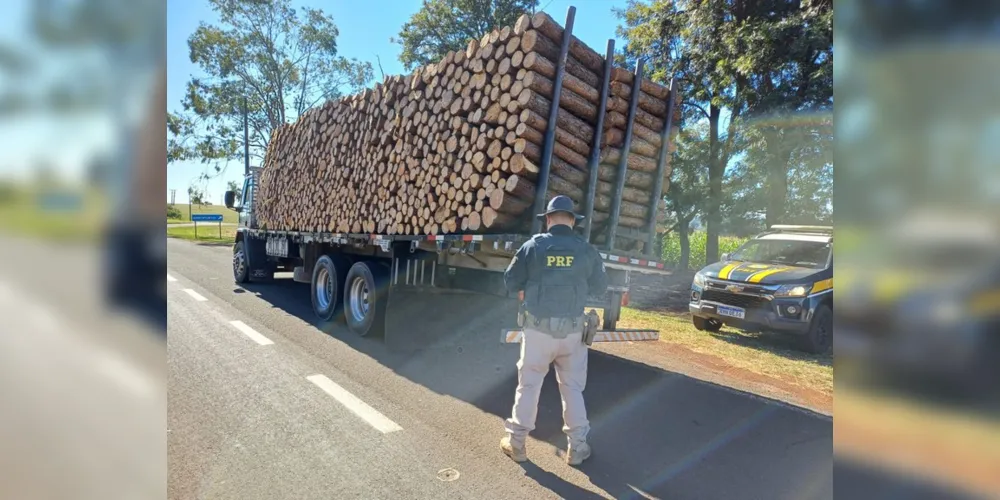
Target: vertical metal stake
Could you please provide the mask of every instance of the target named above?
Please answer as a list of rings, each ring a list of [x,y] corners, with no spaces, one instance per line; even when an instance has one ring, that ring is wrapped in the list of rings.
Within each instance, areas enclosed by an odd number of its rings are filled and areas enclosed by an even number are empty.
[[[657,162],[657,166],[652,194],[649,217],[647,225],[648,237],[644,252],[645,256],[651,256],[655,248],[656,230],[656,219],[657,211],[662,194],[662,190],[665,174],[672,125],[677,93],[677,83],[675,79],[671,79],[667,107],[667,114],[661,134],[661,144]]]
[[[603,136],[603,125],[606,111],[610,82],[610,75],[613,63],[615,43],[614,39],[609,39],[607,45],[607,51],[603,69],[604,73],[597,116],[597,121],[591,148],[591,153],[588,161],[589,183],[586,195],[584,229],[584,239],[590,241],[593,223],[592,219],[598,178],[600,155]]]
[[[562,43],[553,86],[553,93],[545,136],[540,169],[537,177],[536,190],[536,196],[534,201],[532,215],[544,212],[543,208],[546,204],[546,196],[552,157],[562,84],[571,40],[576,8],[570,5],[567,15]],[[540,232],[542,221],[535,216],[532,223],[532,233],[536,234]]]
[[[633,128],[640,89],[641,80],[643,76],[644,61],[640,58],[636,64],[635,74],[633,82],[626,127],[624,141],[618,167],[616,188],[612,202],[612,211],[608,221],[609,227],[608,231],[607,246],[608,251],[613,251],[619,221],[622,197],[627,169],[627,165],[633,132]]]

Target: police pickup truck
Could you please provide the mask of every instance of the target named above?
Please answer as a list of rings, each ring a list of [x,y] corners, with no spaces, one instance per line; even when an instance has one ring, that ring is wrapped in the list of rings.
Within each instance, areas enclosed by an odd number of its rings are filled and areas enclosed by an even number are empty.
[[[750,332],[764,330],[795,334],[801,337],[807,350],[814,353],[825,353],[832,347],[833,274],[832,227],[776,225],[746,242],[730,255],[723,255],[722,261],[705,267],[696,274],[693,280],[689,308],[695,328],[702,331],[718,331],[724,324]]]

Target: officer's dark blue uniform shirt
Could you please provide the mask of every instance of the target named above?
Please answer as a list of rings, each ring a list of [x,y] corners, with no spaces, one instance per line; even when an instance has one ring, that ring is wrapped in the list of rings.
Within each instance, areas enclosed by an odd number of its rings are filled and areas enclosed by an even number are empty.
[[[525,309],[537,318],[568,318],[583,316],[588,295],[602,296],[607,289],[608,281],[603,262],[595,248],[574,233],[568,225],[555,225],[547,233],[536,235],[519,249],[505,273],[505,283],[509,294],[525,291]]]

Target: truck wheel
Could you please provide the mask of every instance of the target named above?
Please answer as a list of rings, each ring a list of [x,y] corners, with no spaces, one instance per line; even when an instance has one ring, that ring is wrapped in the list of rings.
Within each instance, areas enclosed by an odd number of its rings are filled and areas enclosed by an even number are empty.
[[[698,316],[693,316],[692,321],[695,328],[699,331],[718,332],[721,328],[723,324],[719,321],[714,319],[697,317]]]
[[[816,310],[813,317],[808,332],[804,338],[804,347],[806,351],[815,354],[823,354],[829,351],[832,346],[833,324],[833,317],[832,310],[829,306],[824,304],[819,306]]]
[[[339,255],[323,255],[316,262],[314,266],[311,281],[311,298],[314,312],[322,321],[330,321],[340,309],[343,295],[343,280],[349,265],[345,258]]]
[[[606,331],[611,331],[615,330],[617,322],[619,318],[618,316],[619,312],[616,310],[605,309],[604,312],[605,316],[603,319],[602,329]]]
[[[233,270],[235,283],[244,284],[249,282],[249,262],[245,247],[245,243],[243,241],[239,241],[234,245],[233,254]]]
[[[387,302],[387,290],[385,286],[385,272],[377,263],[361,261],[350,267],[345,282],[345,292],[343,298],[343,304],[347,326],[355,333],[361,336],[380,335],[384,332],[385,320],[385,309]]]

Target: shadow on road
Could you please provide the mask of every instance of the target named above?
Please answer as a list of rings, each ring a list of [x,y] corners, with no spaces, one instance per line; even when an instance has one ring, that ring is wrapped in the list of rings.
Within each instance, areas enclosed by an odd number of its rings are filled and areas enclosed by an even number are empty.
[[[643,494],[661,498],[831,498],[833,485],[832,423],[829,419],[754,396],[592,350],[590,357],[589,380],[585,394],[592,427],[590,439],[595,454],[580,468],[595,485],[617,498],[641,498]],[[475,321],[486,321],[492,311],[471,308],[472,304],[455,302],[448,310],[429,310],[411,320],[417,322],[431,321],[459,310],[476,311],[476,318],[418,353],[390,351],[380,339],[359,338],[337,324],[318,325],[309,305],[308,288],[284,279],[268,285],[250,285],[246,288],[277,308],[312,324],[410,380],[438,393],[456,398],[503,419],[510,415],[517,379],[515,364],[518,354],[516,345],[500,345],[498,331]],[[550,371],[543,387],[534,437],[563,450],[566,443],[562,431],[561,405],[554,373]],[[525,473],[563,498],[585,498],[590,494],[531,464],[525,464]],[[528,448],[529,456],[550,451]],[[500,440],[500,428],[497,435],[483,438]]]

